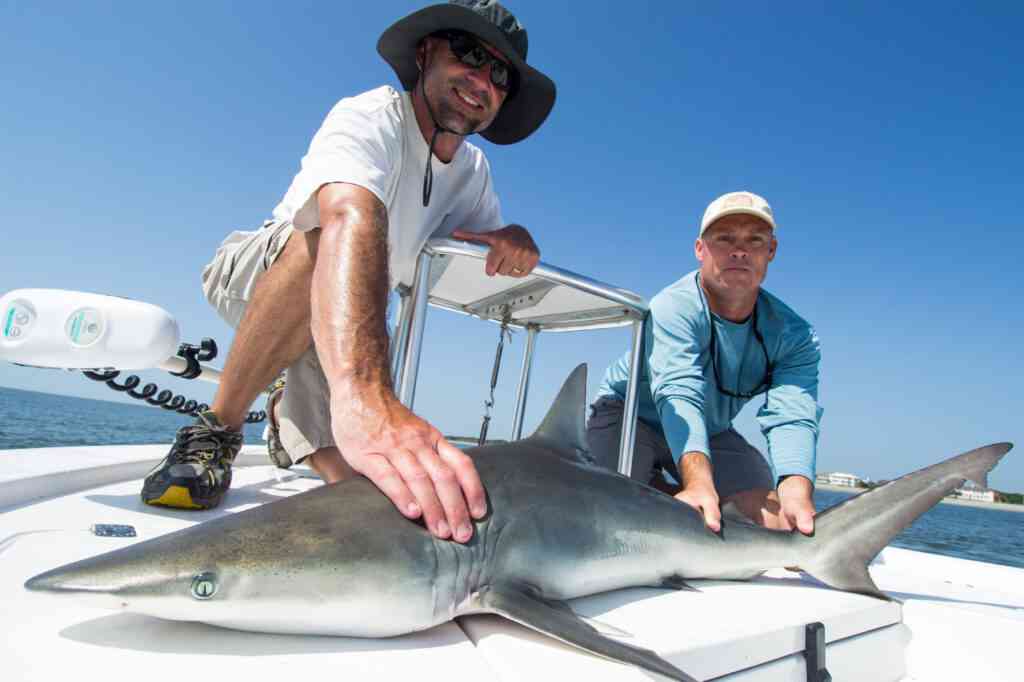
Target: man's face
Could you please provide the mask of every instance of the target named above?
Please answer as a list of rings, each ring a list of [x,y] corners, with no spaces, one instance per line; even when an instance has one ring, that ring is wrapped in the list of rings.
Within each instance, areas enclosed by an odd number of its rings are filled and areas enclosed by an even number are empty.
[[[440,125],[459,134],[466,135],[486,129],[498,114],[507,94],[491,82],[490,71],[492,67],[489,63],[480,68],[474,68],[461,62],[452,52],[447,38],[427,37],[420,48],[420,61],[427,95]],[[478,41],[489,53],[503,61],[508,62],[496,49],[482,41]]]
[[[695,247],[696,256],[701,264],[701,277],[707,286],[722,293],[733,292],[737,293],[754,291],[760,286],[766,275],[768,263],[773,260],[777,247],[772,228],[760,218],[745,214],[734,214],[716,220],[697,241]]]

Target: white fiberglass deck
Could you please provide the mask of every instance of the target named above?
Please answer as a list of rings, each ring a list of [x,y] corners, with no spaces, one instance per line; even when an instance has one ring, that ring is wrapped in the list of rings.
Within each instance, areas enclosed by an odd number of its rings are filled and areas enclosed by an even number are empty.
[[[347,680],[555,680],[652,680],[651,674],[591,656],[495,616],[476,616],[396,639],[376,640],[255,634],[82,607],[23,590],[24,579],[59,565],[307,490],[321,483],[302,467],[286,472],[268,466],[261,447],[247,447],[239,459],[233,486],[221,509],[200,513],[148,508],[138,498],[142,475],[167,451],[164,445],[5,451],[0,454],[0,602],[5,606],[0,653],[4,680],[51,680],[86,671],[107,681],[180,680],[183,676],[259,680],[321,676]],[[699,593],[633,588],[575,600],[572,607],[604,631],[653,649],[698,679],[795,681],[806,679],[802,654],[805,623],[823,621],[828,639],[826,662],[834,680],[1019,680],[1019,643],[1024,637],[1024,570],[887,548],[872,568],[874,579],[904,605],[833,591],[782,569],[751,582],[696,581]],[[100,538],[87,531],[93,523],[132,524],[138,532],[137,539]]]

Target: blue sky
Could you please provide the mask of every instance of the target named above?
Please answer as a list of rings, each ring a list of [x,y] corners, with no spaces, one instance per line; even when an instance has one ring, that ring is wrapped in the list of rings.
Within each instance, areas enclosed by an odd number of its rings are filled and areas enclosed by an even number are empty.
[[[1020,86],[1024,49],[1017,33],[1024,11],[1018,3],[787,3],[509,2],[531,33],[530,60],[558,82],[558,101],[546,126],[518,146],[498,147],[476,139],[489,156],[506,218],[530,227],[549,262],[649,296],[695,267],[691,243],[706,202],[726,191],[748,188],[769,198],[778,216],[780,248],[765,285],[817,326],[823,347],[819,470],[845,470],[876,478],[893,476],[997,439],[1024,442],[1020,257],[1024,98]],[[88,290],[147,300],[174,312],[188,341],[213,335],[226,353],[232,335],[202,298],[198,275],[222,238],[232,229],[254,229],[283,195],[315,130],[335,100],[396,80],[374,49],[381,30],[421,3],[370,3],[0,3],[3,105],[0,109],[0,174],[4,220],[0,291],[31,286]],[[495,326],[436,311],[429,320],[416,408],[449,433],[477,433],[497,336]],[[577,362],[590,363],[592,393],[606,365],[623,352],[627,331],[541,336],[527,425],[536,425],[562,379]],[[0,365],[0,385],[105,399],[119,398],[77,375]],[[508,434],[523,337],[517,334],[506,358],[491,435]],[[991,477],[994,487],[1024,491],[1024,455],[1014,451]],[[148,372],[144,377],[207,400],[213,389]],[[750,439],[759,439],[749,409],[738,422]]]

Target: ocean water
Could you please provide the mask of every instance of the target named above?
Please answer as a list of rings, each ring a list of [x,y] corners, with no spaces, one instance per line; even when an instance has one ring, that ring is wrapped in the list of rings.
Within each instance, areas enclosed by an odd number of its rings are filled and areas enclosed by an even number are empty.
[[[955,557],[1024,568],[1024,513],[995,508],[980,508],[949,504],[939,504],[928,511],[892,541],[892,546]],[[852,496],[848,493],[819,490],[815,492],[815,506],[822,510]]]
[[[172,443],[177,429],[193,422],[194,418],[148,405],[76,398],[0,387],[0,450],[22,448],[94,445]],[[264,423],[247,425],[244,430],[246,443],[260,443]]]
[[[0,387],[0,467],[3,466],[3,449],[82,445],[171,443],[177,429],[191,422],[191,418],[154,407],[60,396]],[[938,554],[1024,568],[1024,513],[941,504],[925,514],[893,541],[894,546]],[[820,510],[846,499],[851,494],[820,490],[815,493],[815,503]],[[261,443],[262,423],[245,427],[246,443]]]

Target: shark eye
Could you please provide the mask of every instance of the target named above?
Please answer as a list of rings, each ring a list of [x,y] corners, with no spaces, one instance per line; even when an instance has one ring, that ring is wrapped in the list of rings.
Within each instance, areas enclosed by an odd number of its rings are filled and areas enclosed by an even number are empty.
[[[213,572],[205,572],[195,575],[191,584],[191,593],[193,597],[198,600],[207,600],[212,598],[215,594],[218,588],[217,577]]]

